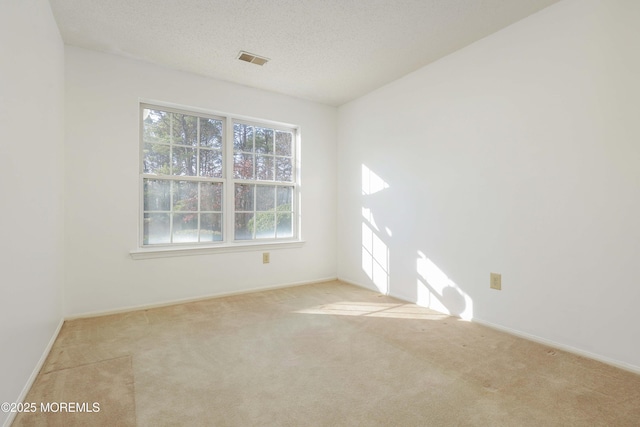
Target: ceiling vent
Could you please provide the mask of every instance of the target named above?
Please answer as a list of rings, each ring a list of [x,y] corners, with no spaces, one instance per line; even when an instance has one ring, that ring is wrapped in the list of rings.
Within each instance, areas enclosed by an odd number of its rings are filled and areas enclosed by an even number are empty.
[[[269,59],[264,57],[260,57],[260,56],[249,53],[248,52],[240,51],[237,59],[254,64],[262,66],[263,65],[269,61]]]

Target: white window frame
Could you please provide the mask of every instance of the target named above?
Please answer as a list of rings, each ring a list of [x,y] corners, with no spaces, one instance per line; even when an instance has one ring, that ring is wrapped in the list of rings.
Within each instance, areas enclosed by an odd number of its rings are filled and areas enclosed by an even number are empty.
[[[256,251],[300,247],[305,243],[301,238],[300,203],[300,130],[298,126],[231,114],[207,111],[199,109],[163,103],[140,101],[139,106],[139,161],[139,182],[138,247],[129,253],[133,259],[142,259],[226,252]],[[144,245],[144,179],[165,178],[177,181],[223,182],[222,230],[223,240],[216,242],[171,243],[163,244]],[[223,167],[223,178],[209,178],[168,175],[145,174],[143,168],[144,157],[143,124],[143,109],[153,109],[168,112],[221,120],[223,124],[223,141],[222,145]],[[292,168],[293,182],[284,182],[272,180],[251,180],[234,178],[234,123],[238,123],[293,133],[293,149]],[[292,201],[292,236],[284,238],[255,238],[248,240],[235,240],[235,185],[238,183],[253,185],[287,186],[293,188]]]

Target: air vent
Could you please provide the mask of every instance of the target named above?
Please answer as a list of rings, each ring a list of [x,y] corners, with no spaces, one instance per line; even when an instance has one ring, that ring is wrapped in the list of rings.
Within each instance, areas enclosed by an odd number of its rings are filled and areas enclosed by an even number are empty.
[[[263,65],[269,61],[269,59],[264,57],[260,57],[260,56],[249,53],[248,52],[240,51],[238,57],[238,59],[243,61],[262,66]]]

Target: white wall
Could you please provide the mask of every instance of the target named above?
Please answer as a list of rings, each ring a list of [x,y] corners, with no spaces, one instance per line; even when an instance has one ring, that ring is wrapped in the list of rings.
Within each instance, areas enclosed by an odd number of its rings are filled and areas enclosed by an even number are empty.
[[[333,278],[336,273],[336,234],[325,230],[336,230],[336,108],[202,77],[120,57],[67,46],[66,51],[66,264],[67,274],[66,315],[75,315],[240,291],[256,288]],[[302,189],[303,237],[306,243],[302,248],[271,251],[271,263],[263,265],[261,252],[230,253],[132,261],[128,253],[137,248],[138,222],[139,102],[140,98],[300,125],[302,138]]]
[[[3,239],[0,251],[0,372],[0,402],[16,402],[53,335],[62,318],[63,256],[63,167],[64,74],[63,44],[47,0],[2,1],[0,5],[0,136],[2,142],[0,176],[2,184],[2,205],[0,212]],[[0,412],[0,424],[4,423],[9,414]]]
[[[640,296],[640,66],[640,1],[565,0],[339,109],[338,277],[389,293],[526,334],[640,370],[640,324],[635,317]],[[489,290],[489,272],[502,273],[502,291]],[[362,165],[372,179],[362,196]]]

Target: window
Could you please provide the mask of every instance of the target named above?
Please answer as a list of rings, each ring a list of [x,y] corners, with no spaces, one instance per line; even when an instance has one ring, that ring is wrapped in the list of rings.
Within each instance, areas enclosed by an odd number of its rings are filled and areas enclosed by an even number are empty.
[[[234,135],[233,142],[234,156],[235,236],[236,240],[258,239],[289,238],[293,237],[293,196],[294,192],[293,175],[294,162],[293,155],[293,133],[240,122],[234,122]]]
[[[204,114],[145,104],[141,104],[141,246],[190,246],[257,241],[265,242],[298,239],[297,228],[296,129],[263,123],[255,123],[230,117]]]

